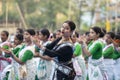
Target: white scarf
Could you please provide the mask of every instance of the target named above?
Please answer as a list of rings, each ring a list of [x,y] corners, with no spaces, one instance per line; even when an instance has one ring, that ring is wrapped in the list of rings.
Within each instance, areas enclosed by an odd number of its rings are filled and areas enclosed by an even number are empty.
[[[114,47],[112,43],[106,46],[105,47],[103,50],[103,53],[107,48],[112,47]]]

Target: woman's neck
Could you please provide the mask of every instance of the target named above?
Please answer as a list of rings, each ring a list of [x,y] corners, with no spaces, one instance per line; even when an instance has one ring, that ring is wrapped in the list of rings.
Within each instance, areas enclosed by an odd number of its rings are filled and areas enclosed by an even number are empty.
[[[64,36],[62,39],[62,42],[69,42],[73,43],[70,37],[65,38]]]
[[[107,42],[107,45],[113,44],[111,43],[113,42],[109,43]]]
[[[42,40],[41,43],[42,44],[46,43],[48,40]]]
[[[66,37],[62,37],[62,40],[65,41],[69,41],[70,39],[70,37],[64,38]]]
[[[23,43],[19,43],[17,44],[13,44],[13,47],[16,47],[22,44]]]
[[[60,44],[66,42],[71,42],[72,44],[72,41],[69,36],[68,38],[63,37],[62,38],[58,44]]]
[[[4,41],[1,42],[3,43],[7,41],[8,40],[4,40]]]
[[[94,41],[98,40],[98,38],[95,38]]]
[[[48,41],[46,38],[45,40],[41,41],[44,43]]]
[[[28,46],[32,45],[32,41],[28,41],[26,44],[26,46]]]

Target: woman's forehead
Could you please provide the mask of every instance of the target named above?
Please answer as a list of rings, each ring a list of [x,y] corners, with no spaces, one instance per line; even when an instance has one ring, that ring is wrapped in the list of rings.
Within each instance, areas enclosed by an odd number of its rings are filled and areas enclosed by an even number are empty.
[[[25,31],[24,34],[31,34],[29,32]]]
[[[63,23],[62,28],[69,27],[68,23]]]

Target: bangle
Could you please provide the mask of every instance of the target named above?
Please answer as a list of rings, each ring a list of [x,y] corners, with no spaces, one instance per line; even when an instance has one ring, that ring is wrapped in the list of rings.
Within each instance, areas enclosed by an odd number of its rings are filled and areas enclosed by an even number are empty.
[[[85,48],[87,46],[83,44],[82,47],[83,48]]]
[[[46,48],[44,47],[41,48],[44,52]]]
[[[82,48],[86,48],[87,47],[86,43],[83,43],[82,46]]]
[[[14,58],[14,56],[15,55],[11,54],[11,57]]]

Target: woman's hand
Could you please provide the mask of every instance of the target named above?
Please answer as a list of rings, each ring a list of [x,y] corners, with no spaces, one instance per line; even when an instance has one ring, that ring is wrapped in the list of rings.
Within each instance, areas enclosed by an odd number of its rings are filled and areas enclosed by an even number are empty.
[[[34,44],[40,48],[41,48],[40,41],[38,38],[39,37],[33,36],[31,36],[31,39]]]
[[[120,54],[120,47],[118,47],[118,51]]]
[[[0,47],[0,51],[2,51],[8,54],[12,54],[12,52],[3,48]]]
[[[39,54],[39,57],[45,60],[50,61],[54,59],[46,55],[42,56],[44,55]]]
[[[86,38],[84,36],[80,36],[77,40],[80,44],[82,44],[86,43]]]

